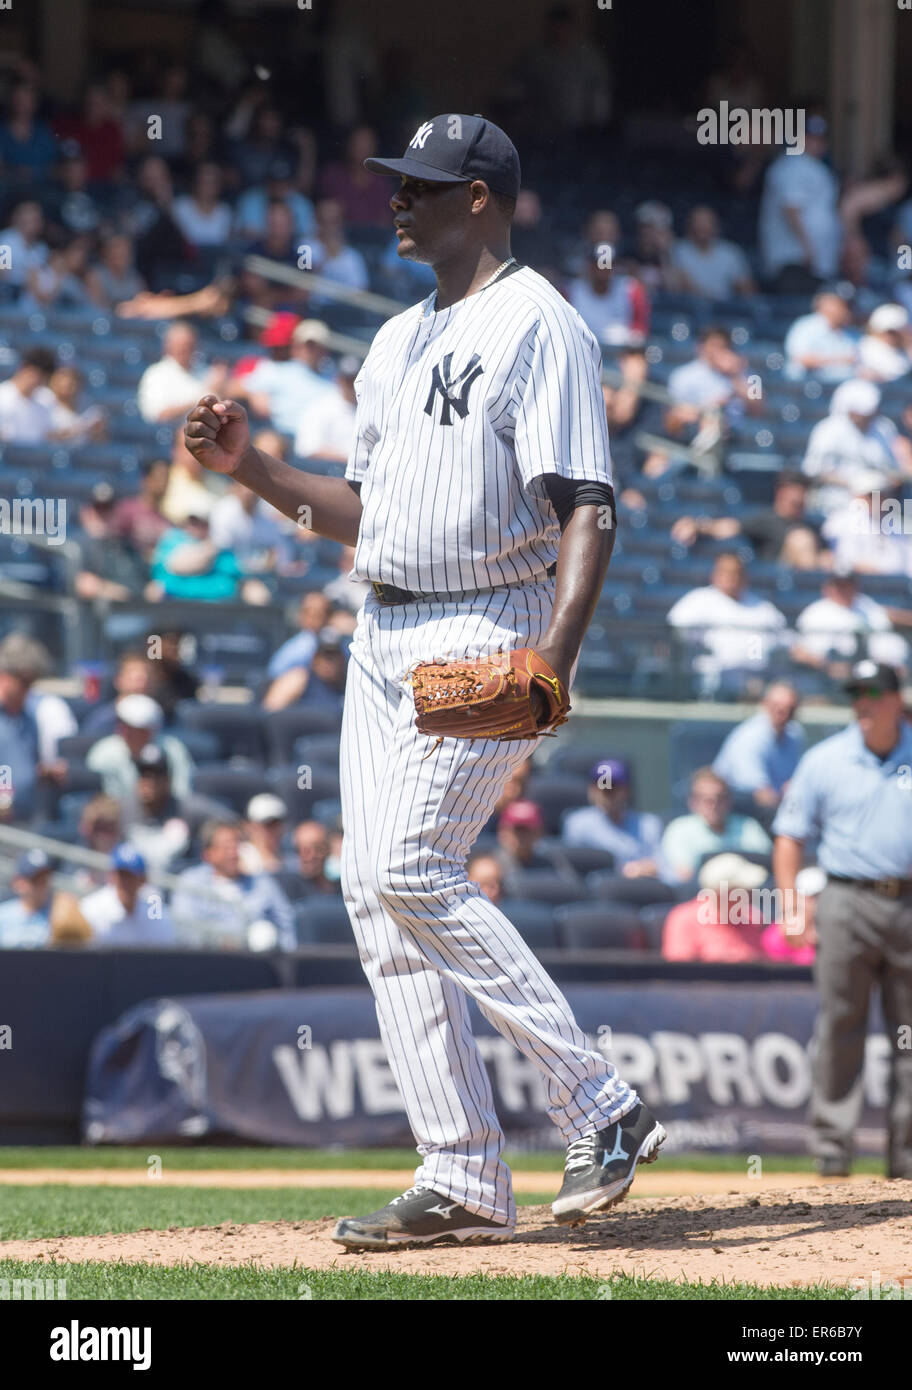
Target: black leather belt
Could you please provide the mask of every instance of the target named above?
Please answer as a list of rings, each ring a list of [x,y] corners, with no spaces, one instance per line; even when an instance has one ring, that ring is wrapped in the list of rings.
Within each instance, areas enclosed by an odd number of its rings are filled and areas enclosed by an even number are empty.
[[[850,878],[828,874],[830,881],[864,889],[890,899],[897,899],[907,893],[912,893],[912,879],[896,878],[890,878],[878,880]]]
[[[414,602],[441,601],[445,602],[492,592],[503,587],[516,587],[520,584],[541,582],[542,575],[533,579],[523,580],[513,584],[503,584],[468,590],[429,593],[425,592],[420,593],[411,591],[377,581],[371,581],[371,589],[381,606],[389,606]],[[551,566],[546,577],[552,576],[557,566]]]

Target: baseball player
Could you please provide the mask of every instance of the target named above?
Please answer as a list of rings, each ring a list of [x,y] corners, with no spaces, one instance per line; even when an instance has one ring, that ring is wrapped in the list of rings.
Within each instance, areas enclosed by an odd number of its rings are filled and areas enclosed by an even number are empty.
[[[343,479],[307,474],[252,448],[245,413],[236,403],[206,396],[187,418],[187,448],[209,468],[229,474],[320,534],[356,546],[353,575],[371,584],[353,637],[342,727],[343,890],[388,1055],[422,1158],[412,1187],[377,1213],[338,1222],[333,1239],[355,1250],[440,1241],[503,1241],[515,1232],[516,1210],[488,1077],[470,1027],[467,999],[543,1073],[547,1084],[547,1110],[568,1145],[564,1182],[552,1209],[558,1222],[576,1224],[624,1197],[639,1163],[655,1159],[666,1132],[606,1058],[588,1045],[565,999],[509,920],[466,876],[466,859],[513,769],[531,754],[536,738],[429,737],[418,729],[410,671],[417,663],[457,658],[467,661],[530,647],[567,689],[602,585],[613,542],[614,500],[597,342],[578,315],[546,280],[510,256],[510,221],[521,181],[518,154],[503,130],[477,115],[440,115],[421,124],[401,159],[367,159],[368,170],[400,179],[391,199],[400,257],[431,265],[437,291],[380,327],[356,381],[356,438]]]

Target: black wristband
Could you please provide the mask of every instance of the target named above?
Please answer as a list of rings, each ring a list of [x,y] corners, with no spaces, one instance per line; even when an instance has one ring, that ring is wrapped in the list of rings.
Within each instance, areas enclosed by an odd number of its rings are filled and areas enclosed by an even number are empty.
[[[583,505],[595,505],[609,507],[612,519],[612,529],[616,528],[616,507],[614,493],[612,486],[601,481],[568,479],[556,474],[543,474],[543,482],[549,498],[557,516],[562,531],[575,509]]]

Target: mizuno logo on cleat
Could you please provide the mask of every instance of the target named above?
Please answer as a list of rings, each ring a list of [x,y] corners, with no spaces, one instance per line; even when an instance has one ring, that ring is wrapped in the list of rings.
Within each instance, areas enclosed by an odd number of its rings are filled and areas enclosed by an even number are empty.
[[[617,1132],[613,1151],[609,1154],[606,1149],[603,1153],[601,1167],[607,1167],[612,1162],[618,1159],[626,1159],[628,1156],[624,1150],[621,1143],[622,1134],[620,1128]]]
[[[456,1202],[447,1207],[440,1205],[427,1208],[427,1214],[438,1214],[445,1219],[449,1219],[451,1212],[459,1206]]]

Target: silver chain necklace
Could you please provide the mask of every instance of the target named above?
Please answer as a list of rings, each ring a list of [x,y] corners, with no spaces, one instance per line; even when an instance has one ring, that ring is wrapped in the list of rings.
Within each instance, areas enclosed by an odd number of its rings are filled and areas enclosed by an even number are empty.
[[[493,273],[477,290],[472,292],[473,295],[479,293],[491,285],[507,267],[515,263],[516,258],[513,255],[499,265]],[[426,312],[426,316],[433,312],[437,301],[437,291],[435,290],[433,298],[430,303]]]

